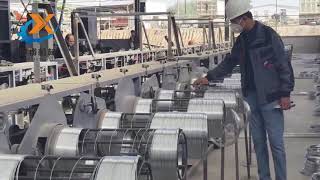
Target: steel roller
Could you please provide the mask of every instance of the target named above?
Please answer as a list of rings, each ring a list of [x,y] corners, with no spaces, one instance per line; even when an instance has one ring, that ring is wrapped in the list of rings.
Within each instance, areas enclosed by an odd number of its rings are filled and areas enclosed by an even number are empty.
[[[199,159],[203,157],[207,149],[208,136],[207,115],[198,113],[173,113],[156,113],[153,118],[151,123],[150,128],[155,129],[162,129],[179,128],[183,130],[186,135],[188,142],[188,154],[189,158],[194,159]]]

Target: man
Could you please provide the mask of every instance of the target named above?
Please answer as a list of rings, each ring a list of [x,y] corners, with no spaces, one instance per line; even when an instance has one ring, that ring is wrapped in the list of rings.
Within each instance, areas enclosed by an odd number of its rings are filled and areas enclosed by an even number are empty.
[[[269,164],[269,159],[267,141],[268,136],[274,162],[276,180],[287,180],[286,163],[286,157],[283,137],[284,129],[284,119],[283,110],[287,110],[291,108],[290,94],[293,90],[294,86],[294,78],[291,64],[285,54],[283,42],[277,33],[271,28],[253,20],[249,0],[229,0],[226,6],[226,13],[227,17],[231,22],[231,29],[236,33],[240,33],[229,56],[214,69],[209,71],[206,78],[202,78],[196,81],[194,85],[208,84],[208,81],[220,78],[230,73],[236,65],[240,65],[242,90],[244,98],[250,105],[252,113],[252,118],[250,121],[250,127],[252,134],[257,159],[259,178],[261,180],[271,180]]]
[[[75,38],[73,34],[67,34],[65,37],[65,41],[70,52],[73,57],[75,57]],[[79,54],[80,56],[85,55],[83,54],[87,53],[87,51],[86,47],[81,44],[79,44]],[[54,54],[55,58],[62,58],[62,55],[59,48],[57,47],[56,46]]]
[[[129,39],[129,45],[130,49],[135,50],[135,49],[139,49],[139,40],[137,35],[136,37],[136,32],[133,30],[131,30],[131,35]]]

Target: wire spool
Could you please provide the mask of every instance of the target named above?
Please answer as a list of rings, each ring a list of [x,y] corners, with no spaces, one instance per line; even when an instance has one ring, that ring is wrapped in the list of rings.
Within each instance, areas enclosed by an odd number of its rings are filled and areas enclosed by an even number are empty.
[[[102,157],[103,156],[108,156],[131,155],[140,155],[144,156],[144,153],[139,153],[139,149],[138,149],[140,141],[135,142],[135,140],[140,140],[136,136],[135,132],[133,130],[125,129],[87,129],[83,130],[79,138],[79,155],[90,155]]]
[[[222,83],[218,83],[216,84],[218,88],[223,89],[230,89],[240,91],[241,89],[241,84],[230,84]]]
[[[241,81],[241,73],[234,73],[231,75],[231,79],[237,79]]]
[[[96,180],[147,180],[151,179],[151,170],[149,164],[145,163],[139,156],[113,156],[109,157],[104,157],[100,162],[100,164],[96,174]]]
[[[57,126],[49,138],[49,140],[47,143],[46,154],[60,155],[63,156],[77,156],[79,152],[78,145],[79,141],[79,136],[82,130],[83,129],[77,128],[70,128],[61,126]]]
[[[241,84],[241,79],[239,78],[232,77],[234,78],[224,78],[224,79],[223,83],[226,84]]]
[[[231,111],[231,109],[235,110],[236,112],[240,112],[241,108],[239,95],[234,91],[230,91],[214,90],[208,90],[210,91],[206,91],[204,95],[204,99],[216,99],[223,100],[225,104],[227,110],[226,111],[226,124],[231,123],[231,124],[235,122],[234,115]],[[240,127],[244,127],[245,122],[241,122],[241,124],[244,124]]]
[[[316,156],[320,157],[320,145],[311,145],[307,150],[307,155],[308,157],[312,156]]]
[[[135,105],[134,112],[137,113],[151,113],[153,99],[146,99],[138,98]]]
[[[305,163],[305,167],[304,168],[301,172],[303,174],[309,176],[316,172],[320,172],[320,146],[318,145],[311,145],[307,150]]]
[[[207,149],[208,133],[207,118],[207,114],[193,113],[177,113],[179,112],[171,113],[156,113],[149,128],[154,129],[167,129],[178,128],[183,130],[186,135],[188,143],[188,157],[192,159],[198,159],[202,158],[205,153]]]
[[[207,114],[208,122],[208,136],[210,140],[212,140],[216,138],[221,138],[223,134],[223,126],[225,118],[225,106],[223,101],[222,100],[218,100],[198,99],[191,99],[189,102],[187,113],[203,113]]]
[[[316,173],[314,173],[311,178],[311,180],[320,180],[320,173],[318,172]]]
[[[173,102],[175,94],[175,91],[173,90],[165,90],[161,89],[158,93],[157,97],[157,101],[158,99],[159,101],[156,106],[157,112],[160,111],[169,111],[173,106],[174,102]]]
[[[66,144],[70,141],[69,134],[70,128],[65,128],[60,131],[60,134],[56,135],[57,143],[52,145],[51,149],[52,155],[63,155],[72,152],[78,152],[73,156],[91,156],[96,157],[113,156],[126,155],[135,156],[139,155],[149,162],[151,162],[154,168],[153,171],[155,172],[154,179],[160,179],[164,176],[162,174],[167,171],[170,177],[175,177],[175,179],[184,178],[185,176],[187,165],[187,142],[186,137],[180,129],[163,130],[143,129],[83,129],[77,137],[73,137],[74,141],[79,142],[76,144],[71,144],[67,146],[63,144],[65,146],[54,147],[60,144],[59,140],[66,138]]]
[[[317,171],[319,164],[319,159],[315,158],[306,158],[305,163],[305,165],[301,172],[303,175],[310,176]]]
[[[97,128],[100,129],[116,129],[120,128],[120,123],[122,115],[122,113],[118,112],[111,112],[105,109],[99,111],[98,116],[98,121]]]
[[[177,129],[178,130],[170,129],[172,130],[166,129],[163,129],[155,131],[152,142],[152,146],[150,149],[150,162],[153,172],[153,180],[162,180],[167,179],[171,180],[179,179],[181,180],[185,178],[188,163],[187,162],[187,147],[186,138],[182,131]]]
[[[19,158],[18,162],[14,168],[15,174],[8,179],[14,179],[27,180],[31,179],[38,180],[42,180],[46,179],[55,180],[67,179],[72,180],[119,180],[119,178],[122,180],[150,180],[152,176],[150,165],[142,161],[140,157],[129,157],[125,156],[119,157],[105,157],[101,158],[85,157],[70,157],[48,156],[39,157],[35,156],[26,156],[21,159],[19,156],[13,155],[7,155],[13,158]],[[0,164],[2,163],[2,159],[0,159]]]
[[[236,112],[239,108],[239,100],[236,93],[233,91],[223,91],[211,90],[207,90],[204,95],[204,99],[216,99],[223,100],[225,104],[226,108],[231,108],[236,110]]]
[[[8,155],[2,154],[4,155],[0,155],[0,167],[1,179],[6,180],[13,180],[14,178],[15,173],[18,166],[24,158],[26,156],[20,155]]]

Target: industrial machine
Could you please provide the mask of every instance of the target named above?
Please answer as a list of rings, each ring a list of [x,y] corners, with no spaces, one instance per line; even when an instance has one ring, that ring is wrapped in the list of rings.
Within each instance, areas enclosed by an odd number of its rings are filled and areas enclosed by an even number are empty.
[[[23,180],[31,179],[39,180],[48,179],[56,180],[61,179],[90,179],[99,180],[103,179],[114,180],[120,179],[127,180],[147,180],[152,179],[152,173],[150,164],[144,162],[142,158],[138,156],[112,156],[99,158],[91,157],[72,157],[50,156],[45,156],[41,157],[39,156],[17,155],[7,155],[4,154],[0,155],[1,179],[25,179]]]

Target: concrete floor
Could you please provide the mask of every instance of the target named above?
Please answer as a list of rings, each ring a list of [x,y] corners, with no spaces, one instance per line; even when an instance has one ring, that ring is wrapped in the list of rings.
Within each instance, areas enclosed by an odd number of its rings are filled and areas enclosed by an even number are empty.
[[[288,180],[309,180],[310,177],[303,176],[300,172],[304,165],[304,156],[307,147],[313,144],[320,144],[320,133],[318,138],[303,137],[306,133],[310,133],[310,125],[317,123],[320,124],[320,118],[312,115],[316,102],[309,100],[307,96],[301,96],[293,95],[292,99],[295,103],[296,107],[285,113],[285,132],[287,137],[285,139],[287,155]],[[304,63],[307,62],[311,62],[318,55],[302,55],[300,54],[293,57],[293,65],[295,72],[297,78],[300,72],[318,70],[316,66]],[[208,180],[220,180],[220,150],[211,151],[208,156]],[[234,146],[231,146],[226,149],[225,179],[226,180],[235,180],[235,165]],[[240,180],[247,180],[246,169],[242,164],[245,162],[245,157],[244,138],[239,138],[239,146],[240,176]],[[307,92],[314,89],[314,85],[313,80],[297,79],[295,93],[303,92]],[[202,166],[199,166],[191,171],[188,177],[191,180],[202,180]],[[251,168],[252,180],[258,180],[255,158],[255,154],[253,154],[253,165]],[[274,179],[272,158],[270,155],[270,166],[273,179]]]

